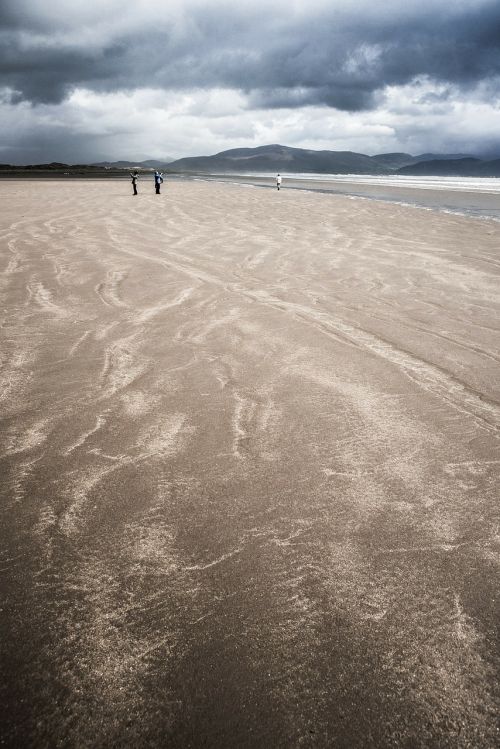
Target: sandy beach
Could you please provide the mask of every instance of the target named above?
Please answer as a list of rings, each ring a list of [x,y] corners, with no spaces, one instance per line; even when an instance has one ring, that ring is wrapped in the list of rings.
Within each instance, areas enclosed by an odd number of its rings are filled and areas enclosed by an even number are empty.
[[[411,178],[401,180],[394,177],[378,177],[371,175],[324,175],[291,175],[285,174],[283,178],[283,189],[340,195],[346,195],[352,198],[366,198],[413,207],[436,210],[468,217],[493,219],[500,220],[500,197],[499,186],[500,180],[470,179]],[[199,175],[198,179],[206,181],[227,182],[234,184],[251,185],[276,189],[275,176],[259,176],[253,175],[241,176],[227,175]]]
[[[2,515],[2,701],[5,712],[3,747],[422,747],[490,749],[500,745],[499,710],[500,519],[498,505],[500,462],[500,223],[344,196],[199,181],[166,181],[159,197],[144,179],[135,199],[127,182],[0,181],[0,360]]]

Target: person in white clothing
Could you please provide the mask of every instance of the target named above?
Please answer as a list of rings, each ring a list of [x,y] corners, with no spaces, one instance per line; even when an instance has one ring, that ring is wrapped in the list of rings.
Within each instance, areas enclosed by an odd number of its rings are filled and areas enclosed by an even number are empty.
[[[133,194],[134,196],[138,194],[137,189],[137,181],[139,177],[138,173],[135,169],[135,171],[130,173],[131,181],[133,189]]]
[[[278,173],[276,177],[276,183],[277,189],[279,192],[281,186],[282,178],[280,174]]]

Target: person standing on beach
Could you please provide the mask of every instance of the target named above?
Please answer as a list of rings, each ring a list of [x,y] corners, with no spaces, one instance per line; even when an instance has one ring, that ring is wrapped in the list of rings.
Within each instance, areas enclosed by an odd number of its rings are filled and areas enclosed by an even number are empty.
[[[276,177],[276,183],[277,189],[279,192],[281,186],[282,178],[279,172]]]
[[[160,187],[163,182],[163,177],[161,172],[155,171],[154,179],[155,181],[155,188],[156,194],[160,195]]]
[[[133,194],[135,197],[138,193],[137,188],[137,181],[139,176],[137,171],[132,172],[134,173],[130,173],[131,180],[133,188]]]

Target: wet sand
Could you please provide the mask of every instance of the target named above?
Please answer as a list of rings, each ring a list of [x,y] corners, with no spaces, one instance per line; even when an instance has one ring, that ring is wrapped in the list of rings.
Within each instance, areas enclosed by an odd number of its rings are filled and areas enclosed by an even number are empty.
[[[143,181],[136,199],[124,182],[0,182],[1,305],[2,644],[3,745],[43,747],[498,747],[500,562],[499,471],[500,224],[341,196],[190,181],[167,182],[160,197]]]
[[[396,185],[390,183],[391,177],[387,178],[389,184],[382,178],[374,178],[363,174],[358,177],[322,180],[316,175],[314,179],[291,177],[284,174],[282,189],[305,190],[315,192],[349,196],[359,198],[366,198],[464,215],[468,217],[483,218],[500,220],[500,195],[497,191],[489,190],[487,178],[482,189],[472,189],[463,184],[458,189],[431,188],[428,184],[424,187],[402,182]],[[221,181],[233,183],[247,184],[276,189],[275,177],[261,176],[242,176],[230,175],[206,176],[199,175],[198,179]],[[416,176],[415,184],[420,180]],[[434,178],[437,184],[440,178]],[[478,177],[477,184],[482,182]]]

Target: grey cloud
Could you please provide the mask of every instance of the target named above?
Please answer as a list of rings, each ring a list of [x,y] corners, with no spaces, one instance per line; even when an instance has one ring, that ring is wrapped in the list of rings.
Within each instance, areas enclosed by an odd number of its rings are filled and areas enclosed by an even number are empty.
[[[69,128],[44,126],[37,125],[35,133],[32,127],[21,133],[15,133],[8,144],[0,147],[0,163],[21,164],[27,164],[46,163],[52,161],[58,161],[66,163],[73,163],[77,161],[83,163],[107,158],[107,153],[96,151],[95,144],[90,139],[82,139],[79,135],[72,133]]]
[[[29,2],[14,3],[8,0],[1,11],[0,64],[1,82],[31,102],[59,102],[75,87],[86,87],[99,92],[133,89],[146,86],[177,90],[205,87],[237,88],[248,94],[251,106],[271,108],[321,104],[350,112],[375,107],[378,93],[387,85],[401,85],[421,76],[466,88],[500,75],[500,7],[497,2],[473,3],[466,8],[445,8],[417,2],[407,4],[404,11],[388,4],[384,12],[369,11],[370,5],[353,4],[350,11],[332,4],[297,15],[280,10],[237,8],[194,5],[174,26],[160,15],[150,29],[151,18],[134,28],[120,27],[103,35],[99,27],[97,9],[85,19],[86,31],[95,23],[97,43],[78,43],[78,16],[71,27],[71,9],[58,21],[44,17],[42,4],[35,3],[38,13],[28,14]],[[72,29],[68,43],[53,44],[53,34]]]

